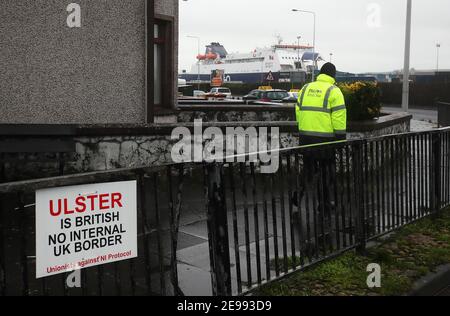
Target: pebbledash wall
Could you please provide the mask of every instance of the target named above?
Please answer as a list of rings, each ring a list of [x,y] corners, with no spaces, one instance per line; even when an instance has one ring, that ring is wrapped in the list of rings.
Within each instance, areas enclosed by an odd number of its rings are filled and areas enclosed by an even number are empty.
[[[53,124],[152,123],[152,116],[155,106],[152,99],[154,83],[153,72],[147,73],[147,66],[153,68],[153,24],[160,20],[169,25],[165,44],[170,54],[166,60],[166,72],[168,83],[164,88],[172,94],[160,107],[173,110],[176,106],[178,38],[178,0],[1,0],[0,5],[0,40],[1,44],[0,63],[0,124]],[[69,27],[67,20],[72,11],[68,11],[68,6],[71,2],[80,6],[81,27]],[[146,41],[147,33],[150,43]]]

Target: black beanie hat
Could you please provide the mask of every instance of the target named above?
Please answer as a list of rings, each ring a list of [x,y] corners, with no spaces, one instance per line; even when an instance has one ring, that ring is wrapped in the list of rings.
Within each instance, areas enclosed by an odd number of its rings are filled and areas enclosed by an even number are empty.
[[[320,74],[325,74],[334,78],[336,77],[336,68],[334,64],[328,62],[323,65],[321,69]]]

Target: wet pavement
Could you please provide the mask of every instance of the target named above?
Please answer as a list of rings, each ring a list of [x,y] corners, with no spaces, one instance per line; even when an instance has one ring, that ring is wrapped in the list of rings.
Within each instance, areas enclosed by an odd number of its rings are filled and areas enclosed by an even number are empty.
[[[413,119],[419,121],[424,121],[437,124],[438,118],[438,116],[437,109],[433,107],[412,107],[409,109],[409,113],[413,114]],[[401,108],[400,106],[388,105],[390,106],[385,106],[384,105],[383,110],[389,112],[404,112]]]
[[[411,123],[411,132],[418,132],[431,130],[437,128],[437,124],[424,121],[414,120],[412,120]]]
[[[348,193],[343,189],[341,198],[345,201],[328,218],[321,219],[319,212],[314,212],[315,207],[311,198],[306,208],[306,199],[302,199],[301,216],[300,220],[291,221],[288,193],[284,194],[284,210],[281,206],[283,198],[277,193],[281,183],[274,183],[273,187],[275,192],[274,205],[269,199],[265,213],[263,199],[257,199],[258,203],[254,205],[251,193],[246,206],[243,196],[237,195],[236,222],[233,221],[233,213],[230,206],[227,214],[230,246],[232,287],[234,295],[238,293],[238,280],[242,281],[242,290],[255,285],[260,277],[263,282],[268,279],[273,279],[277,273],[274,261],[278,257],[279,276],[283,274],[284,268],[284,258],[300,257],[307,262],[310,255],[300,251],[300,239],[314,245],[319,244],[313,259],[330,254],[355,243],[355,232],[354,201],[347,203]],[[180,228],[180,245],[177,252],[179,282],[181,288],[186,295],[212,295],[206,211],[195,210],[192,214],[192,207],[183,208],[182,219],[183,224]],[[398,210],[394,212],[391,208],[392,187],[389,180],[384,188],[385,204],[368,201],[366,205],[369,233],[373,235],[393,229],[399,224],[410,221],[413,214],[408,214],[409,207],[413,204],[402,205],[402,211]],[[325,224],[325,231],[331,235],[327,243],[320,239],[321,233],[320,223],[323,219]],[[397,200],[406,199],[408,193],[406,189],[395,194]],[[422,205],[417,196],[416,203],[419,209],[427,208]],[[240,268],[240,277],[237,276],[238,264]],[[429,204],[428,199],[421,202]],[[191,221],[185,220],[187,218],[196,219]],[[376,210],[383,210],[379,214]],[[227,205],[231,205],[229,199]],[[293,211],[297,210],[294,206]]]

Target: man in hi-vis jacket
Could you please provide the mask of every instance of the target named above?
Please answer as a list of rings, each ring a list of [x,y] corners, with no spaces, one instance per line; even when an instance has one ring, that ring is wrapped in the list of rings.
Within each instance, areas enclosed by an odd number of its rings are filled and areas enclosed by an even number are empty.
[[[296,119],[298,124],[300,144],[302,146],[333,142],[346,139],[347,125],[347,112],[343,93],[336,85],[336,67],[330,63],[326,63],[321,69],[316,81],[305,85],[299,94],[298,103],[296,107]],[[294,206],[300,204],[307,189],[310,192],[308,202],[312,204],[309,209],[313,209],[317,217],[315,220],[325,224],[325,237],[331,230],[331,217],[335,207],[334,197],[335,193],[336,166],[335,149],[319,145],[303,153],[303,171],[300,177],[301,188],[300,197],[295,193],[293,199]],[[318,198],[317,204],[311,201],[314,195]],[[319,206],[314,210],[314,204]]]

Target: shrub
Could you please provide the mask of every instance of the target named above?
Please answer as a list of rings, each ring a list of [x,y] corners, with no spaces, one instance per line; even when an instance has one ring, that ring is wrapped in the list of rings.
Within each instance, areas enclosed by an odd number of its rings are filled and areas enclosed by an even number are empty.
[[[369,82],[356,82],[352,83],[342,83],[338,84],[344,95],[346,101],[348,112],[348,121],[354,121],[367,120],[379,117],[381,110],[381,93],[377,83]]]

